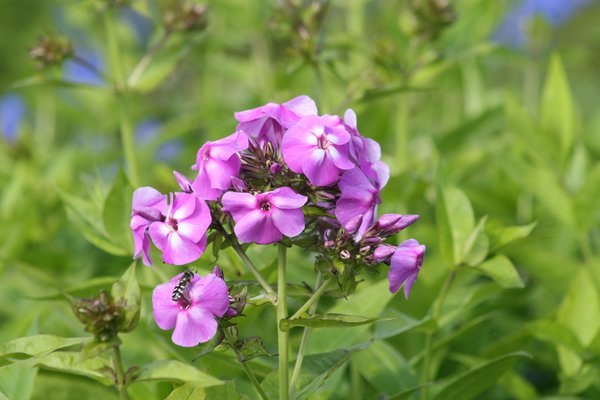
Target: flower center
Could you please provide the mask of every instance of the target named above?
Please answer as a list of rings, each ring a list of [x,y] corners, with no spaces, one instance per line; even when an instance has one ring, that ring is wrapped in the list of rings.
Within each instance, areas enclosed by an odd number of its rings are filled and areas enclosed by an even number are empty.
[[[209,149],[205,149],[202,153],[202,160],[204,161],[208,161],[210,157],[210,151]]]
[[[191,304],[190,300],[187,299],[184,294],[180,299],[179,298],[178,304],[181,310],[186,310],[186,309],[190,308]]]
[[[270,211],[271,207],[271,205],[268,201],[264,201],[260,204],[260,208],[264,211]]]
[[[178,222],[176,219],[172,218],[168,218],[166,221],[166,223],[172,231],[177,231],[178,229]]]
[[[328,148],[330,146],[331,142],[326,138],[326,133],[325,135],[324,133],[320,135],[318,139],[318,147],[324,150]]]

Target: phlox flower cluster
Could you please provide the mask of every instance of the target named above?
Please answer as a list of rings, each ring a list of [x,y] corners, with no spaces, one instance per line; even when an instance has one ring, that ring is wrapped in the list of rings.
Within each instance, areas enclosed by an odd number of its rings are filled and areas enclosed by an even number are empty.
[[[198,149],[192,176],[173,172],[181,190],[165,195],[150,187],[136,189],[133,197],[131,226],[135,244],[134,257],[141,257],[146,266],[151,264],[150,251],[151,242],[161,251],[164,264],[186,265],[198,259],[205,250],[210,232],[221,234],[224,240],[265,245],[280,242],[288,245],[296,245],[317,253],[317,263],[336,277],[340,288],[345,294],[351,292],[356,284],[354,277],[363,269],[377,270],[380,264],[389,264],[390,291],[394,293],[404,284],[404,294],[408,296],[422,265],[425,247],[412,238],[395,247],[385,240],[418,220],[418,215],[385,214],[377,218],[377,207],[381,202],[380,192],[388,183],[390,169],[381,159],[381,148],[377,142],[359,134],[355,112],[348,109],[342,117],[335,115],[319,115],[315,102],[307,96],[300,96],[282,104],[270,103],[257,108],[235,113],[238,124],[235,132],[219,140],[207,142]],[[178,276],[154,291],[155,318],[162,329],[175,329],[172,340],[181,345],[205,341],[214,336],[215,318],[222,318],[227,310],[227,287],[210,274],[202,279],[196,275],[184,297],[184,304],[171,302],[169,292],[177,284]],[[194,336],[181,335],[188,326],[200,326]]]

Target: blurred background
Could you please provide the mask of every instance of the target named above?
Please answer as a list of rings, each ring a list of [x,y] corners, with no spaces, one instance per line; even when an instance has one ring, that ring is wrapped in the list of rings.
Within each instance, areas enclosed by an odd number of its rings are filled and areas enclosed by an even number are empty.
[[[107,225],[103,206],[120,167],[124,168],[132,187],[152,186],[163,192],[177,190],[172,170],[188,173],[201,144],[232,133],[235,127],[234,112],[307,94],[316,100],[320,113],[342,114],[347,107],[356,110],[360,133],[379,141],[392,173],[379,212],[418,213],[422,219],[399,238],[415,237],[428,248],[423,269],[409,300],[385,293],[363,310],[365,314],[400,315],[412,323],[430,315],[449,273],[460,267],[436,319],[431,373],[422,374],[423,349],[431,330],[410,328],[387,335],[335,372],[314,399],[387,398],[426,381],[447,378],[483,361],[514,351],[528,352],[480,396],[487,399],[600,398],[600,257],[598,253],[600,200],[600,78],[600,2],[596,0],[414,0],[392,1],[359,0],[215,1],[101,0],[2,0],[0,8],[0,341],[38,333],[72,336],[86,335],[58,290],[85,297],[111,284],[132,261],[127,216],[116,230]],[[116,393],[90,379],[41,368],[0,366],[0,392],[10,399],[44,399],[117,398]],[[143,294],[142,322],[135,332],[123,336],[123,357],[127,366],[172,357],[189,361],[195,352],[175,348],[151,320],[150,289],[161,280],[140,265]],[[236,390],[253,397],[252,389],[230,354],[215,353],[194,363],[221,378],[236,379]],[[275,332],[258,331],[261,326],[275,326],[271,310],[251,307],[239,328],[248,334],[260,334],[274,353]],[[314,352],[349,345],[365,330],[326,330],[313,344]],[[290,278],[297,283],[314,281],[311,256],[292,253]],[[173,385],[148,382],[131,388],[133,398],[165,398]],[[227,252],[217,260],[229,276],[240,275],[240,264]],[[252,361],[262,378],[276,365],[269,358]],[[367,279],[382,289],[387,270]],[[275,257],[269,249],[250,255],[269,262]],[[216,262],[208,253],[199,264],[201,271]],[[164,266],[167,277],[179,271]]]

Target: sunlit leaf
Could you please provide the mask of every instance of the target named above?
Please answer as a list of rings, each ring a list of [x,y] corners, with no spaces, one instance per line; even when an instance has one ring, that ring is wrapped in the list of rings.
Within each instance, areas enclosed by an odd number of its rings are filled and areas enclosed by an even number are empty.
[[[204,387],[191,384],[185,384],[174,389],[165,400],[210,400],[214,399],[225,400],[243,400],[248,399],[248,397],[240,394],[236,391],[234,381],[229,381],[224,384],[219,386]]]
[[[191,383],[198,387],[204,387],[215,386],[223,384],[224,382],[203,372],[191,365],[175,360],[162,360],[143,366],[131,384],[139,382],[152,381],[165,381],[172,382]]]
[[[68,338],[50,335],[36,335],[34,336],[24,337],[1,343],[0,344],[0,364],[5,362],[5,358],[15,358],[20,360],[32,357],[42,357],[60,349],[83,343],[89,338]]]
[[[394,318],[371,318],[359,316],[339,314],[324,314],[322,315],[312,315],[308,317],[304,317],[292,319],[285,319],[281,320],[279,326],[282,331],[287,331],[294,327],[326,328],[339,327],[347,327],[371,324],[379,320],[389,320]]]
[[[512,262],[504,255],[498,255],[493,258],[486,261],[477,268],[504,288],[521,288],[525,286]]]
[[[528,237],[537,225],[537,221],[526,225],[503,227],[494,229],[490,234],[490,239],[491,243],[490,248],[491,251],[495,251],[509,244],[524,238]]]
[[[130,184],[122,169],[120,167],[114,179],[113,185],[105,200],[102,214],[104,226],[113,243],[120,243],[122,248],[129,249],[133,254],[133,241],[131,231],[129,224],[131,212],[132,197],[133,189]]]
[[[140,287],[137,280],[136,273],[136,266],[137,262],[134,261],[119,280],[112,285],[112,294],[114,302],[123,308],[124,312],[124,320],[119,329],[122,332],[130,332],[136,327],[139,319],[141,298],[140,293]]]
[[[72,374],[84,376],[95,380],[106,385],[114,384],[111,369],[113,364],[111,359],[101,356],[97,356],[89,358],[85,358],[78,352],[59,351],[40,358],[30,359],[23,362],[33,366],[38,366],[57,371]]]

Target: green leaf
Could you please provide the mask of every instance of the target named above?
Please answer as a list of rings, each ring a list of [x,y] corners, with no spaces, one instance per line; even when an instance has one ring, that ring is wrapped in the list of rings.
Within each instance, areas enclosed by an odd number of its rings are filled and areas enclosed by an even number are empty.
[[[556,345],[556,346],[561,345],[579,353],[583,352],[583,348],[578,339],[567,327],[555,321],[544,320],[540,320],[530,323],[527,327],[527,329],[533,337],[546,342]]]
[[[489,248],[489,238],[485,231],[485,225],[488,217],[483,217],[471,233],[464,244],[462,252],[461,262],[470,266],[477,266],[485,259],[488,254]]]
[[[206,387],[198,386],[191,384],[185,384],[174,389],[165,400],[211,400],[215,399],[224,400],[241,400],[248,399],[247,396],[239,394],[235,389],[235,384],[233,381],[229,381],[224,384],[219,386]]]
[[[436,213],[437,227],[439,234],[439,240],[442,254],[448,265],[459,265],[465,256],[464,251],[464,247],[475,228],[475,219],[473,210],[470,201],[464,193],[455,187],[445,187],[438,184],[436,207]]]
[[[491,278],[497,283],[504,288],[521,288],[525,286],[512,262],[504,255],[498,255],[493,258],[486,261],[476,268]]]
[[[553,137],[560,145],[560,152],[562,160],[564,161],[572,146],[577,129],[577,117],[575,107],[564,68],[559,55],[555,54],[551,58],[549,70],[543,91],[541,102],[541,108],[540,112],[542,129]]]
[[[254,358],[262,356],[272,356],[272,354],[265,348],[263,340],[257,336],[253,336],[240,340],[235,344],[239,350],[238,361],[243,362],[248,361]]]
[[[162,381],[186,383],[191,383],[198,387],[205,387],[222,385],[224,382],[203,372],[192,366],[176,360],[162,360],[154,362],[143,367],[141,369],[130,384],[149,381]]]
[[[91,297],[98,294],[99,290],[108,289],[113,284],[117,278],[110,276],[105,276],[101,277],[96,277],[88,279],[63,290],[59,290],[47,295],[31,296],[30,298],[34,300],[53,300],[64,299],[65,294],[77,297]]]
[[[112,361],[106,357],[98,356],[87,358],[84,357],[78,352],[59,351],[61,352],[55,352],[41,358],[30,359],[23,362],[28,365],[34,366],[38,366],[57,371],[72,374],[79,375],[91,378],[105,385],[110,385],[114,384],[112,370]]]
[[[113,243],[119,243],[123,248],[128,249],[132,254],[133,250],[133,241],[130,227],[129,225],[131,213],[133,189],[130,184],[122,169],[118,168],[112,187],[105,200],[102,215],[104,226],[110,238]]]
[[[529,354],[522,352],[514,352],[480,364],[474,367],[468,371],[460,374],[449,382],[444,385],[434,398],[434,400],[467,400],[475,398],[493,385],[506,373],[510,370],[517,361],[524,358],[530,358]]]
[[[325,314],[321,315],[313,315],[309,317],[290,319],[285,319],[281,320],[279,326],[282,331],[288,331],[294,327],[326,328],[339,327],[349,327],[370,324],[380,320],[390,320],[394,318],[371,318],[359,316],[339,314]]]
[[[375,325],[375,333],[374,338],[377,340],[387,339],[415,329],[429,329],[427,328],[435,329],[436,325],[430,316],[425,317],[422,319],[418,320],[408,315],[402,313],[396,310],[392,309],[391,312],[393,319],[388,319],[376,322]]]
[[[580,268],[574,277],[557,311],[557,322],[567,327],[578,340],[584,348],[590,346],[600,329],[600,298],[595,283],[594,277],[588,269]],[[566,376],[573,376],[577,374],[582,365],[583,361],[579,355],[568,348],[564,346],[558,346],[558,352],[560,365],[562,370]]]
[[[60,192],[60,196],[63,201],[69,221],[74,224],[88,241],[97,247],[113,255],[122,256],[131,254],[131,249],[112,242],[105,230],[102,220],[100,218],[100,211],[90,202],[76,197],[64,192]]]
[[[391,345],[384,341],[378,341],[373,343],[366,349],[353,355],[353,360],[363,378],[379,391],[389,395],[401,392],[405,387],[412,387],[418,384],[417,380],[412,371],[410,365],[402,355]]]
[[[50,335],[36,335],[34,336],[24,337],[1,343],[0,344],[0,366],[6,358],[15,358],[21,360],[33,357],[43,357],[57,350],[75,345],[80,344],[89,339],[87,338],[68,338]]]
[[[349,359],[350,355],[366,347],[366,345],[363,345],[345,349],[336,350],[331,352],[315,354],[305,356],[301,374],[296,389],[297,391],[296,400],[301,400],[306,398],[317,391],[333,373],[343,365]],[[274,370],[263,381],[261,385],[270,398],[275,399],[278,397],[278,371]],[[288,366],[292,368],[293,364]]]
[[[489,249],[493,252],[509,244],[519,240],[525,238],[530,235],[533,230],[537,225],[537,222],[535,222],[525,225],[517,226],[513,226],[498,228],[494,230],[490,233],[491,249]]]
[[[130,332],[136,327],[139,319],[141,298],[140,293],[140,287],[137,280],[136,273],[136,266],[137,262],[134,261],[119,280],[113,284],[111,292],[114,302],[124,309],[124,320],[119,329],[120,332]]]

